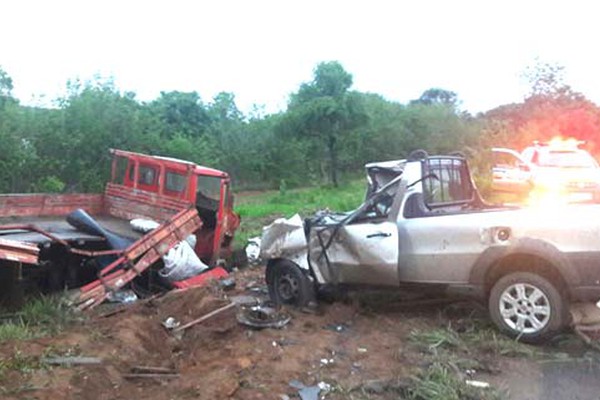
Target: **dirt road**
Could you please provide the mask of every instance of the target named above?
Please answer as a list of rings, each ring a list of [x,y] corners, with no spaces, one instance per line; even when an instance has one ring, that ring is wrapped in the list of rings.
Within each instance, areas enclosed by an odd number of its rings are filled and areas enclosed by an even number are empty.
[[[418,397],[413,389],[424,381],[424,372],[439,364],[448,365],[460,379],[488,382],[501,397],[515,399],[597,399],[600,395],[600,372],[596,356],[573,335],[567,335],[544,347],[532,347],[512,342],[497,334],[488,321],[484,310],[472,303],[439,301],[419,305],[384,293],[371,296],[352,296],[345,301],[323,304],[316,314],[287,309],[293,320],[282,329],[254,330],[238,324],[233,308],[187,330],[178,338],[160,324],[170,316],[184,324],[227,303],[224,293],[212,287],[169,294],[159,299],[130,306],[123,312],[103,318],[106,309],[97,311],[84,322],[55,337],[18,342],[5,342],[0,347],[2,362],[9,366],[1,379],[2,398],[13,399],[251,399],[276,399],[297,398],[298,389],[289,384],[295,380],[309,386],[323,382],[330,392],[320,391],[328,399],[396,399],[411,395]],[[256,293],[263,286],[261,269],[250,269],[237,274],[237,289],[225,295]],[[38,361],[49,356],[79,356],[98,357],[103,361],[97,365],[48,367]],[[140,378],[132,379],[125,377],[136,366],[168,368],[176,373],[176,377]]]

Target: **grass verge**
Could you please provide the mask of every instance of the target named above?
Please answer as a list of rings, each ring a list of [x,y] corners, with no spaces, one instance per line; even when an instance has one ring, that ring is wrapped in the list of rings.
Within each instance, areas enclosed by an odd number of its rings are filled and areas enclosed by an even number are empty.
[[[22,340],[37,337],[57,334],[67,326],[80,318],[67,304],[63,296],[59,295],[37,297],[31,300],[17,313],[13,314],[7,314],[5,318],[5,322],[0,323],[0,343],[10,340]]]
[[[356,180],[342,185],[337,188],[329,186],[297,189],[282,191],[269,191],[258,194],[243,195],[243,193],[237,196],[235,210],[241,215],[241,225],[236,234],[235,247],[240,248],[244,247],[248,239],[255,236],[260,236],[263,226],[267,225],[275,219],[281,217],[290,217],[297,213],[305,217],[321,209],[329,209],[337,211],[349,211],[360,205],[364,199],[365,189],[365,180]]]

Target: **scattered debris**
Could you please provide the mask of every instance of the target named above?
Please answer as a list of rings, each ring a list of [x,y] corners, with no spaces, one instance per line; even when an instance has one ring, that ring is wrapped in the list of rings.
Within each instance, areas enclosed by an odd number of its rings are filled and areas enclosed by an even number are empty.
[[[368,349],[367,351],[367,348],[362,347],[358,347],[357,350],[360,353],[367,353]]]
[[[230,277],[223,278],[219,280],[219,287],[226,291],[234,289],[236,286],[236,282],[234,277],[232,276],[228,276]]]
[[[474,380],[467,380],[464,382],[468,385],[478,388],[489,388],[490,386],[491,385],[487,382]]]
[[[70,357],[46,357],[41,359],[40,362],[44,364],[51,365],[71,366],[76,365],[97,365],[102,363],[103,361],[101,358],[95,357],[69,356]]]
[[[330,392],[332,389],[331,385],[326,383],[322,381],[316,385],[312,386],[306,386],[301,382],[297,380],[293,380],[289,382],[289,386],[298,389],[298,394],[302,400],[317,400],[320,398],[321,392],[324,392],[323,396]]]
[[[203,316],[181,326],[172,329],[172,332],[176,333],[189,328],[202,322],[212,317],[232,308],[236,306],[236,302],[232,302],[209,313]]]
[[[328,330],[339,333],[347,331],[349,328],[349,326],[347,324],[343,323],[341,324],[330,324],[323,326],[323,329]]]
[[[168,317],[162,324],[165,328],[171,330],[176,328],[180,326],[180,322],[178,321],[173,317]]]
[[[291,316],[276,308],[264,305],[254,305],[256,306],[241,307],[237,314],[237,318],[238,322],[244,325],[259,329],[266,328],[274,328],[278,329],[288,324],[291,319]]]
[[[161,367],[145,366],[135,366],[130,369],[130,373],[121,375],[126,379],[171,379],[176,378],[180,376],[177,370],[170,368]]]
[[[330,365],[334,363],[334,359],[333,358],[329,359],[325,358],[323,358],[320,360],[321,366],[325,366]]]
[[[178,372],[174,369],[172,368],[161,367],[147,366],[134,366],[130,369],[132,373],[158,373],[175,374]]]
[[[116,291],[109,291],[107,297],[107,301],[113,303],[127,304],[131,304],[138,301],[138,297],[134,291],[130,289],[123,289]]]
[[[123,374],[123,378],[128,379],[169,379],[178,378],[179,374],[176,370],[172,368],[158,367],[154,367],[139,365],[134,366],[136,367],[131,367],[131,372],[127,374]]]
[[[248,263],[253,266],[259,265],[262,261],[260,257],[261,238],[259,237],[249,238],[245,250],[247,257]]]

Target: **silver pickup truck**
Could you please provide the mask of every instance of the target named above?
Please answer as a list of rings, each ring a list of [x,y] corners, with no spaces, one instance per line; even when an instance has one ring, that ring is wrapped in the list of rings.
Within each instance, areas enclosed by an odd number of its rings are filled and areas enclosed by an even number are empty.
[[[501,331],[527,342],[541,342],[570,324],[569,302],[598,300],[600,296],[600,205],[564,204],[554,207],[547,204],[540,208],[492,205],[483,202],[470,175],[467,161],[462,156],[430,156],[419,150],[405,160],[367,164],[368,189],[365,202],[356,210],[346,213],[320,212],[304,221],[298,216],[278,220],[263,230],[261,257],[267,261],[266,278],[272,299],[278,302],[303,306],[314,301],[319,288],[330,285],[372,285],[392,287],[435,285],[441,289],[459,289],[487,301],[491,318]]]

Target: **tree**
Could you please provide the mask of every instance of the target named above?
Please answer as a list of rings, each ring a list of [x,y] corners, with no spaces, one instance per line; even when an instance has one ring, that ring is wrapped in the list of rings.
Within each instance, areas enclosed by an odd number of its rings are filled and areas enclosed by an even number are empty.
[[[330,180],[334,186],[338,186],[338,141],[340,137],[365,121],[366,115],[362,109],[360,97],[348,91],[353,82],[352,75],[345,70],[338,61],[319,63],[314,70],[312,81],[302,84],[297,93],[293,94],[290,99],[287,115],[283,123],[287,126],[288,132],[315,139],[324,145],[327,150],[327,158]]]
[[[162,130],[162,135],[168,138],[172,138],[178,134],[190,137],[201,135],[205,133],[210,122],[210,118],[204,105],[201,100],[200,95],[196,92],[185,92],[174,91],[170,92],[161,92],[160,97],[151,103],[152,110],[159,118],[163,125]]]
[[[0,67],[0,108],[3,108],[6,103],[12,98],[13,82],[11,77]]]
[[[569,86],[565,81],[564,75],[565,69],[561,65],[539,62],[526,69],[523,75],[530,83],[530,92],[523,102],[519,103],[501,106],[486,113],[485,118],[487,125],[486,133],[491,139],[492,145],[500,145],[521,148],[530,144],[535,140],[549,140],[557,136],[565,138],[574,138],[587,141],[589,150],[599,147],[598,139],[600,132],[600,113],[597,106]]]
[[[430,88],[423,92],[419,99],[413,100],[409,104],[436,105],[442,105],[449,106],[456,109],[458,98],[455,92],[439,88]]]

